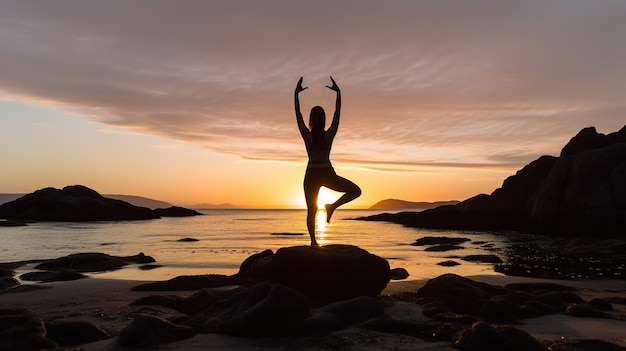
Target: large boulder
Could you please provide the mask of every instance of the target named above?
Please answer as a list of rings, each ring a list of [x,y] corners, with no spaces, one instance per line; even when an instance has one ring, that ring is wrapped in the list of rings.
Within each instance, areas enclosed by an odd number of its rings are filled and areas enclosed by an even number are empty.
[[[390,279],[390,268],[388,262],[384,259],[355,246],[347,245],[328,245],[322,247],[300,246],[281,248],[275,253],[268,250],[250,257],[242,263],[239,274],[241,278],[250,281],[274,281],[296,289],[313,299],[322,302],[327,302],[350,299],[362,295],[376,297],[386,286]]]

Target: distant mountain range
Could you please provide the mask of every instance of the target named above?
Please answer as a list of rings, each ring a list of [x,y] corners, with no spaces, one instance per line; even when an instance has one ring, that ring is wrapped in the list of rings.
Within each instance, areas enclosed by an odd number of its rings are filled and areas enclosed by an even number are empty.
[[[371,209],[421,209],[421,210],[433,208],[446,205],[454,205],[460,202],[455,200],[449,201],[425,202],[413,202],[396,199],[386,199],[381,201],[380,201],[368,208]]]
[[[191,206],[190,207],[190,208],[195,209],[235,209],[240,208],[240,207],[230,203],[226,203],[215,205],[217,204],[200,203],[202,204],[198,204]]]
[[[143,197],[131,195],[108,194],[104,194],[105,197],[124,201],[136,206],[150,208],[148,209],[167,208],[172,207],[172,204],[166,202]],[[9,194],[5,193],[0,195],[0,205],[17,199],[22,197],[27,194]]]
[[[446,205],[454,205],[460,202],[458,201],[414,202],[396,199],[386,199],[380,201],[373,205],[365,208],[367,209],[386,210],[393,210],[404,209],[421,210],[433,208]],[[173,206],[167,202],[134,195],[108,194],[103,194],[105,197],[124,201],[136,206],[145,207],[151,209],[168,208]],[[235,205],[231,203],[215,204],[205,203],[201,203],[187,207],[194,209],[229,209],[248,208]],[[0,205],[17,199],[22,197],[27,194],[0,193]],[[289,205],[275,207],[278,208],[290,208]]]

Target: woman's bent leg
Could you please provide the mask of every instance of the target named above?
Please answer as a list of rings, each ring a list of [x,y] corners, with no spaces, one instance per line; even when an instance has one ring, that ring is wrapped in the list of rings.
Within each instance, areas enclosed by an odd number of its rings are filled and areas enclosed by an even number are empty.
[[[356,184],[349,180],[340,176],[336,176],[326,184],[323,184],[327,187],[335,191],[344,192],[344,194],[332,204],[326,204],[325,206],[326,210],[327,222],[330,222],[332,215],[336,209],[342,205],[351,201],[357,198],[361,195],[361,190]]]

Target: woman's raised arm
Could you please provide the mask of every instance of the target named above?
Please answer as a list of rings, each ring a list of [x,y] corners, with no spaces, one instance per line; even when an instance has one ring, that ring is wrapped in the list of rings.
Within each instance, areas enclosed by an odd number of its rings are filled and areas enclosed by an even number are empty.
[[[299,94],[302,91],[307,89],[309,87],[302,87],[303,77],[300,77],[295,90],[294,95],[294,104],[296,117],[299,130],[303,138],[309,131],[305,123],[300,109]]]
[[[341,93],[339,88],[335,81],[331,75],[332,86],[325,86],[328,88],[336,92],[336,104],[332,122],[330,126],[327,131],[333,138],[338,130],[340,120],[341,100]]]

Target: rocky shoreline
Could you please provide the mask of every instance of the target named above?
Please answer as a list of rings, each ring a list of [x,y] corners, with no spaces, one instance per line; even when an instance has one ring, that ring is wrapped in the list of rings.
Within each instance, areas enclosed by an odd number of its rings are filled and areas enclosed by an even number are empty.
[[[283,350],[309,348],[314,349],[341,349],[364,346],[385,349],[402,349],[409,344],[411,349],[450,350],[626,350],[626,342],[613,329],[626,328],[626,281],[571,276],[561,280],[497,276],[470,278],[447,274],[425,281],[388,282],[391,277],[389,264],[362,250],[346,244],[320,250],[307,247],[295,247],[255,254],[242,263],[239,274],[231,276],[216,275],[182,276],[167,281],[146,283],[88,278],[47,283],[12,285],[0,290],[0,345],[23,350],[35,350],[54,347],[93,350],[141,349],[194,350],[217,345],[227,349],[256,349],[260,347]],[[77,273],[121,268],[126,264],[149,264],[154,260],[143,254],[127,257],[118,257],[92,253],[73,255],[38,263],[39,268],[52,272]],[[602,323],[602,328],[566,338],[550,337],[533,331],[550,318],[563,318],[570,324]],[[621,252],[624,243],[587,244],[560,243],[561,251],[585,256],[590,252],[609,254]],[[462,238],[426,237],[415,242],[418,246],[463,245],[469,241]],[[15,264],[1,264],[2,281],[13,278]],[[537,241],[527,247],[539,247],[550,253],[558,243]],[[320,274],[314,277],[301,265],[307,262]],[[357,263],[343,271],[335,269],[349,261]]]

